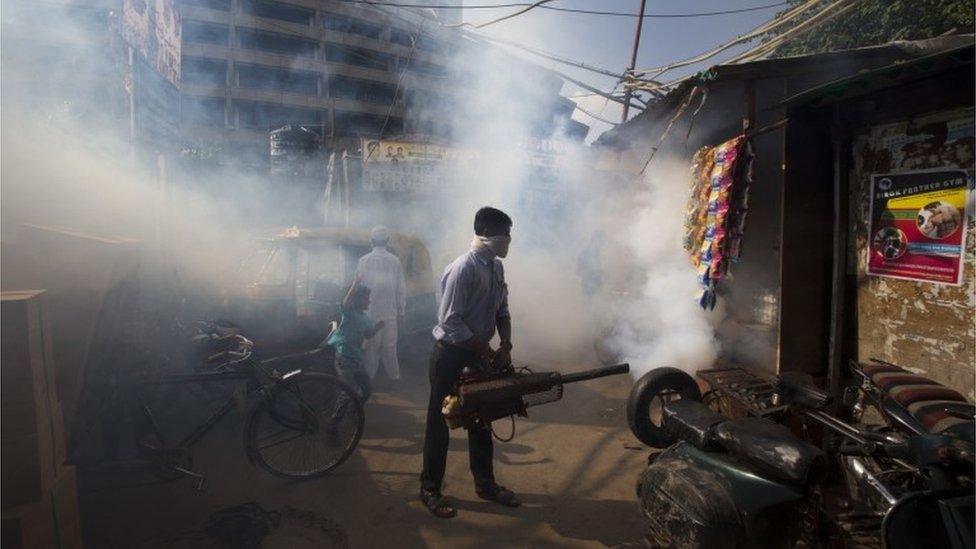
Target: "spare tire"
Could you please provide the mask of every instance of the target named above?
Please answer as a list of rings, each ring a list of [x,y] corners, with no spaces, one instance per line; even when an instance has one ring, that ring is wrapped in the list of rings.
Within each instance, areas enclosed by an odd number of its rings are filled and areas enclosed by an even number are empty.
[[[640,378],[631,389],[627,405],[627,419],[632,432],[643,443],[656,448],[664,448],[678,441],[662,427],[660,410],[656,405],[655,398],[663,405],[665,398],[675,395],[683,399],[702,400],[701,392],[693,377],[681,370],[670,367],[661,367],[652,370]]]

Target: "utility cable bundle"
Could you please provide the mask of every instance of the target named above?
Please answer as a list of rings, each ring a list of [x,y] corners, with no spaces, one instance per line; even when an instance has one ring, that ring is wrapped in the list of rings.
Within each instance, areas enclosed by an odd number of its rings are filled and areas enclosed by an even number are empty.
[[[704,147],[695,153],[691,166],[692,179],[686,212],[684,246],[696,268],[699,286],[698,301],[703,308],[713,309],[716,302],[715,291],[720,281],[728,272],[730,262],[737,261],[741,254],[742,242],[748,205],[748,195],[752,177],[752,148],[747,136],[741,135],[715,147]]]
[[[818,9],[823,0],[808,0],[795,7],[780,14],[775,18],[732,40],[696,56],[664,66],[631,71],[625,77],[625,87],[637,91],[648,91],[672,89],[680,83],[696,77],[694,73],[663,83],[658,80],[661,75],[672,70],[702,62],[715,56],[737,45],[751,41],[800,18],[806,16],[802,21],[768,41],[760,44],[724,62],[726,64],[742,63],[764,58],[785,42],[803,35],[824,23],[850,11],[860,0],[837,0]]]

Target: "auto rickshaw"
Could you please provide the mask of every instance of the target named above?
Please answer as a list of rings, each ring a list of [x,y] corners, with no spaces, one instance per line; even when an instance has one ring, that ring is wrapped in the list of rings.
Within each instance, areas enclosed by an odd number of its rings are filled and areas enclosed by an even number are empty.
[[[321,228],[307,229],[291,228],[271,238],[259,240],[231,278],[235,281],[225,290],[225,314],[272,353],[292,352],[310,348],[320,343],[327,335],[331,322],[339,319],[341,301],[355,275],[358,259],[371,250],[370,230],[351,228]],[[430,331],[436,320],[434,287],[429,254],[424,244],[413,236],[391,231],[389,249],[403,264],[407,290],[405,318],[400,331],[401,360],[409,364],[412,358],[425,355],[432,340]]]

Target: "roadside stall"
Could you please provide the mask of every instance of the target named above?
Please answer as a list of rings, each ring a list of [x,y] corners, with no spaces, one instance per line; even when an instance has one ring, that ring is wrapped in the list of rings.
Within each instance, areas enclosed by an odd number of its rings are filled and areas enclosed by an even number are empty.
[[[645,153],[663,150],[673,158],[687,158],[691,179],[685,227],[685,249],[696,268],[701,306],[722,305],[730,311],[715,330],[723,351],[713,367],[697,370],[656,365],[632,387],[627,416],[633,434],[654,450],[638,480],[638,497],[653,541],[663,545],[742,546],[816,544],[825,540],[844,546],[920,547],[927,545],[960,548],[973,546],[974,385],[976,357],[973,192],[974,156],[974,46],[971,34],[960,43],[893,44],[854,51],[719,67],[662,102],[674,108],[656,126],[665,136],[640,139]],[[773,296],[766,352],[742,353],[755,337],[724,329],[748,319],[741,307],[759,303],[763,291]],[[690,136],[695,117],[676,125],[698,95],[714,102],[717,90],[726,110],[744,112],[742,131],[725,111],[696,110],[700,126],[721,128],[700,139],[663,147],[668,132]],[[777,74],[839,58],[847,62],[843,72],[798,72],[778,82],[779,101],[757,92]],[[756,128],[753,120],[773,115]]]
[[[601,137],[595,145],[601,166],[639,180],[672,163],[685,163],[688,193],[684,233],[686,250],[697,270],[700,303],[710,309],[716,296],[723,302],[724,319],[714,328],[722,350],[720,362],[768,374],[795,370],[833,381],[833,391],[839,390],[846,360],[876,357],[926,371],[973,399],[974,355],[972,257],[972,220],[963,213],[973,167],[972,107],[972,38],[961,36],[714,67],[678,87],[634,119]],[[893,215],[904,219],[895,225],[915,226],[914,232],[882,231]],[[880,202],[883,193],[899,190],[912,195],[896,197],[901,203]],[[723,173],[725,157],[740,167]]]

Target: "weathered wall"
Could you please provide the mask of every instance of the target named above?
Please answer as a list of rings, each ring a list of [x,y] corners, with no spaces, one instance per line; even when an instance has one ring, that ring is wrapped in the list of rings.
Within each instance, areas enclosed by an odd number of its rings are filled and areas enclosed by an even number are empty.
[[[974,252],[976,233],[971,206],[967,218],[967,234],[963,286],[952,286],[866,275],[870,174],[919,169],[950,168],[974,169],[973,140],[973,108],[936,113],[906,122],[877,126],[857,137],[854,144],[851,203],[856,221],[854,232],[856,260],[848,262],[857,267],[857,311],[858,333],[857,355],[862,362],[872,357],[887,360],[955,388],[972,400],[976,399],[974,384],[976,380],[976,286],[974,282]]]

